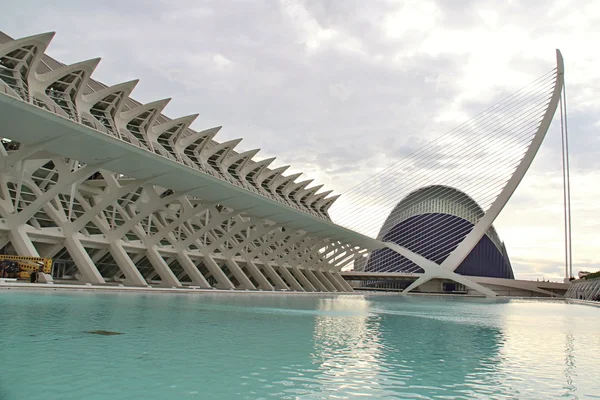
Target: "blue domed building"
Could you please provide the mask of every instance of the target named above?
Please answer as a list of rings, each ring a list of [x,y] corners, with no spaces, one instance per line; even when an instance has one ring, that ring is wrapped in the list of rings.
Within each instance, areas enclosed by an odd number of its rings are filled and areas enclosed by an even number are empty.
[[[477,221],[484,215],[484,211],[471,197],[459,190],[447,186],[435,185],[419,189],[411,193],[396,205],[382,226],[377,239],[386,242],[393,242],[440,264],[442,263],[472,229]],[[514,274],[505,246],[492,226],[454,272],[463,275],[514,279]],[[401,255],[386,248],[374,251],[362,265],[356,265],[355,268],[369,272],[390,272],[423,273],[422,269]],[[367,286],[376,286],[376,282],[370,282]]]

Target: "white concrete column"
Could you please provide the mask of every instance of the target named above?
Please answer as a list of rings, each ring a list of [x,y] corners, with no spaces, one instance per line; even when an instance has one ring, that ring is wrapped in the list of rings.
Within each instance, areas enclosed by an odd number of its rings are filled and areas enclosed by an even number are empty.
[[[95,264],[92,260],[82,244],[72,233],[66,233],[64,244],[69,254],[75,263],[81,275],[84,282],[94,284],[102,284],[106,282],[98,270]]]
[[[183,286],[179,280],[175,276],[170,268],[159,253],[156,246],[147,246],[145,254],[148,259],[158,274],[161,278],[162,284],[164,286],[179,287]]]
[[[309,268],[304,268],[303,271],[306,276],[315,288],[319,291],[327,292],[328,290],[319,280]]]
[[[203,227],[190,235],[184,240],[176,244],[181,249],[186,249],[203,235],[212,229],[216,228],[222,223],[236,214],[225,215],[211,209],[210,214],[210,218],[207,224]],[[202,247],[201,252],[205,253],[207,247]],[[210,245],[214,248],[216,246]],[[220,238],[215,238],[218,240]]]
[[[337,291],[343,292],[347,291],[346,288],[337,281],[330,271],[321,271],[322,275],[327,279],[328,279],[331,284],[335,287]]]
[[[265,255],[260,252],[265,249],[285,235],[289,235],[289,233],[280,232],[267,239],[260,246],[256,246],[253,242],[255,239],[264,238],[271,232],[278,229],[280,225],[261,226],[260,221],[250,220],[244,226],[254,224],[258,226],[256,231],[252,231],[253,235],[249,235],[241,242],[236,245],[231,251],[233,253],[239,252],[243,259],[251,262],[257,256],[262,263],[264,272],[268,275],[275,285],[276,289],[283,289],[288,290],[290,289],[283,279],[277,273],[269,263],[270,260],[275,258],[271,254]],[[286,277],[293,289],[303,291],[302,286],[288,273],[291,278]],[[247,245],[251,250],[247,252],[244,249]]]
[[[275,289],[261,272],[254,262],[245,260],[246,264],[246,268],[252,276],[259,284],[259,288],[265,290],[272,291]]]
[[[290,272],[287,267],[283,266],[284,265],[280,265],[276,268],[281,274],[283,277],[293,290],[302,292],[306,291],[302,285],[296,279]]]
[[[193,285],[198,286],[204,288],[211,288],[210,284],[207,281],[196,266],[189,257],[185,251],[179,251],[177,254],[177,259],[179,263],[190,278]]]
[[[178,244],[180,251],[192,244],[205,233],[220,225],[225,221],[236,216],[238,212],[234,212],[227,214],[222,214],[214,211],[210,214],[215,214],[203,228],[195,232]],[[210,245],[200,247],[199,251],[206,257],[222,246],[226,240],[230,240],[237,232],[247,229],[251,223],[249,222],[237,222],[230,231],[226,232],[223,236],[215,237]],[[234,251],[227,251],[224,247],[222,251],[226,258],[226,264],[243,289],[256,290],[255,286],[233,258]],[[266,290],[273,290],[272,286],[256,266],[251,261],[247,266],[248,273],[256,280],[260,287]]]
[[[332,277],[334,279],[344,288],[344,291],[350,292],[354,291],[354,290],[350,284],[341,276],[340,272],[332,272],[330,271],[329,273]]]
[[[334,262],[333,265],[332,270],[335,270],[340,271],[351,263],[362,257],[366,250],[362,249],[358,249],[352,251],[351,257],[338,261]]]
[[[26,232],[25,225],[21,224],[12,228],[9,233],[9,238],[11,243],[15,249],[19,256],[26,256],[39,257],[37,250],[28,236]]]
[[[277,274],[269,264],[267,258],[263,256],[260,252],[260,248],[256,246],[249,244],[251,250],[247,252],[240,248],[236,247],[233,251],[238,251],[243,259],[247,262],[251,262],[254,264],[252,260],[257,256],[262,263],[264,272],[271,278],[277,289],[289,289],[288,287],[278,274]]]
[[[128,232],[133,230],[139,238],[145,241],[147,237],[143,229],[139,225],[142,220],[168,204],[183,194],[176,193],[161,199],[156,195],[143,209],[136,212],[120,226],[110,231],[106,235],[110,243],[110,250],[113,257],[129,281],[134,282],[133,285],[139,285],[141,275],[135,264],[123,249],[121,239]],[[145,254],[155,271],[161,278],[161,285],[171,287],[181,287],[182,285],[162,258],[153,244],[144,242],[146,243],[146,250]],[[117,204],[112,205],[120,209],[120,213],[124,218],[128,217],[127,213]],[[138,273],[134,273],[131,268],[135,269]],[[148,190],[154,190],[151,186]],[[118,259],[114,254],[118,254]]]
[[[235,286],[233,284],[225,274],[221,268],[214,260],[211,255],[207,254],[209,255],[204,255],[203,260],[204,263],[211,273],[216,280],[218,289],[235,289]]]
[[[124,249],[121,240],[117,239],[118,240],[111,240],[109,246],[109,250],[113,258],[125,276],[128,284],[136,286],[148,286],[148,284]]]
[[[327,291],[333,292],[337,292],[338,288],[334,285],[332,283],[320,270],[316,269],[312,270],[313,273],[319,281],[320,282],[326,287]]]
[[[315,292],[318,290],[313,285],[302,272],[297,267],[291,266],[291,271],[294,277],[296,277],[303,287],[307,292]]]
[[[252,283],[248,277],[242,270],[238,264],[230,257],[226,257],[225,262],[227,266],[232,273],[236,278],[240,284],[240,288],[245,289],[252,290],[256,290],[256,286]]]
[[[268,276],[273,282],[275,285],[275,289],[282,290],[288,290],[290,289],[283,279],[282,279],[268,262],[263,261],[259,255],[259,258],[262,262],[263,269]],[[247,262],[250,257],[246,257],[242,252],[242,256]]]

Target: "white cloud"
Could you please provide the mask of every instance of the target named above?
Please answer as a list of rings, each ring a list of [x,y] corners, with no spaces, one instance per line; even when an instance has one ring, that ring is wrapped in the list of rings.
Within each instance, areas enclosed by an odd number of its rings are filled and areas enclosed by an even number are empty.
[[[216,54],[212,57],[214,62],[219,69],[224,69],[231,66],[233,64],[231,60],[220,54]]]
[[[387,15],[383,22],[382,26],[385,33],[390,39],[401,39],[406,35],[415,32],[421,33],[433,30],[441,17],[441,13],[435,2],[431,1],[413,1],[398,2],[400,5],[397,10]]]

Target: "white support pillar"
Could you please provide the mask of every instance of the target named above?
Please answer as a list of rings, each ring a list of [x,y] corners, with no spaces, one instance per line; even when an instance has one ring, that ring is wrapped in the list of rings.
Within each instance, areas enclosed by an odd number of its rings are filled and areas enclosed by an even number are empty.
[[[262,263],[263,269],[268,276],[275,285],[275,289],[280,290],[288,290],[289,288],[284,281],[268,262],[264,261],[259,255],[257,255]],[[255,265],[251,258],[247,256],[243,251],[242,256],[247,262],[251,262]]]
[[[353,292],[354,290],[350,284],[341,276],[340,272],[329,272],[334,279],[335,279],[344,287],[345,291],[349,292]]]
[[[78,270],[80,273],[84,282],[94,284],[102,284],[106,282],[101,275],[96,266],[80,241],[76,238],[74,234],[67,234],[65,237],[65,246],[76,265]]]
[[[315,276],[322,284],[322,285],[326,287],[327,291],[333,292],[337,292],[338,288],[332,284],[332,283],[320,270],[316,269],[312,271]]]
[[[193,285],[208,289],[212,287],[210,285],[207,281],[185,251],[178,251],[177,255],[177,259],[179,263],[190,278]]]
[[[291,251],[287,259],[286,260],[285,250],[290,250],[299,242],[298,246],[303,248],[302,244],[311,240],[305,235],[292,235],[292,237],[285,241],[285,245],[279,245],[277,249],[273,251],[268,254],[269,258],[275,261],[277,260],[279,256],[287,261],[292,259],[292,255]],[[273,236],[270,240],[266,241],[265,245],[267,248],[272,244],[277,243],[278,241],[286,236],[291,235],[288,233],[282,232]]]
[[[350,258],[340,261],[335,262],[334,267],[335,270],[340,271],[345,267],[349,265],[349,264],[362,257],[364,253],[363,249],[359,249],[357,250],[353,250],[353,254]]]
[[[271,291],[275,290],[273,286],[269,282],[266,278],[261,272],[254,262],[245,260],[246,264],[246,268],[251,275],[258,283],[260,289]]]
[[[146,182],[152,178],[132,181],[122,187],[109,171],[102,171],[107,187],[99,198],[98,202],[92,207],[82,199],[78,199],[85,211],[79,218],[73,221],[65,221],[62,225],[66,237],[70,236],[74,243],[69,249],[69,253],[76,261],[78,268],[85,280],[90,275],[89,283],[100,283],[97,277],[101,276],[92,260],[83,248],[79,249],[81,244],[75,235],[91,221],[95,220],[96,224],[106,236],[109,242],[108,248],[94,261],[98,261],[109,250],[121,272],[125,275],[128,284],[146,287],[147,283],[135,266],[135,262],[131,259],[122,247],[120,236],[116,235],[115,231],[104,225],[98,217],[101,212],[111,205],[116,209],[116,201],[128,193],[135,191]],[[177,286],[169,276],[170,269],[163,271],[161,277],[166,284]],[[149,259],[154,267],[158,260]]]
[[[207,254],[209,255],[204,255],[203,260],[204,263],[211,273],[213,277],[218,281],[216,287],[219,289],[235,289],[235,286],[233,284],[225,274],[221,268],[214,260],[211,255]]]
[[[280,225],[274,225],[258,227],[253,237],[249,235],[231,251],[235,252],[239,252],[245,260],[252,260],[256,257],[262,262],[264,272],[271,278],[277,289],[282,290],[289,290],[288,283],[292,289],[298,291],[304,291],[301,285],[293,277],[285,267],[279,267],[281,272],[288,284],[280,276],[269,263],[273,258],[271,254],[267,255],[262,254],[261,251],[267,248],[284,235],[280,232],[267,239],[268,234],[273,231],[278,229]],[[252,241],[261,238],[267,238],[259,247]],[[251,250],[247,252],[242,248],[248,246]]]
[[[238,281],[241,289],[245,289],[252,290],[256,290],[256,287],[250,280],[237,263],[231,258],[227,257],[225,260],[225,264],[226,264],[228,268]]]
[[[228,249],[223,245],[225,241],[229,240],[236,234],[247,229],[251,224],[250,220],[245,222],[238,222],[234,225],[233,229],[227,232],[222,236],[215,239],[211,245],[203,248],[200,251],[204,253],[213,253],[217,248],[222,247],[221,250],[226,257],[226,262],[229,268],[236,278],[244,288],[254,290],[256,287],[245,274],[233,258],[235,252]],[[248,272],[256,281],[261,289],[271,291],[275,289],[273,287],[269,282],[255,264],[251,260],[245,259]],[[214,226],[212,221],[208,226]],[[192,237],[198,236],[195,232]],[[234,212],[231,217],[235,217]]]
[[[316,292],[317,290],[307,278],[297,267],[291,266],[291,269],[293,276],[297,278],[297,279],[302,285],[305,291],[310,292]],[[287,268],[284,266],[282,266],[282,268]]]
[[[39,257],[37,250],[28,236],[26,232],[25,225],[21,224],[14,227],[10,230],[9,237],[11,243],[15,249],[19,256],[26,256]]]
[[[148,259],[158,274],[161,278],[161,286],[174,287],[181,287],[183,286],[179,280],[177,279],[168,265],[159,253],[156,246],[147,246],[145,254]]]
[[[302,292],[306,291],[305,289],[296,279],[284,265],[279,265],[277,268],[283,277],[293,290]]]
[[[201,229],[193,233],[183,241],[177,243],[180,252],[199,239],[202,235],[219,226],[225,221],[236,216],[241,211],[225,214],[213,211],[213,216],[207,224]],[[221,249],[226,256],[226,264],[243,289],[256,290],[255,286],[233,258],[234,251],[226,251],[226,249]],[[237,222],[235,230],[226,232],[225,235],[215,238],[210,246],[202,246],[199,250],[205,257],[209,256],[227,240],[229,240],[239,230],[243,230],[249,227],[251,222]],[[247,265],[247,269],[250,274],[264,290],[273,290],[272,286],[256,266],[251,260]]]
[[[272,260],[276,261],[273,254],[264,255],[260,252],[267,248],[282,237],[290,233],[279,232],[272,237],[265,240],[261,245],[257,246],[253,243],[253,240],[266,237],[271,231],[279,229],[279,224],[267,226],[262,226],[257,229],[253,237],[248,236],[231,251],[234,252],[239,252],[245,260],[252,260],[257,256],[262,263],[264,272],[271,278],[277,289],[289,289],[287,284],[281,278],[269,263]],[[293,277],[286,268],[282,266],[280,271],[293,290],[304,291],[301,285]],[[251,250],[247,252],[242,249],[246,246],[250,246]]]
[[[136,286],[148,286],[148,284],[124,249],[120,239],[116,240],[111,240],[109,246],[109,250],[113,258],[125,276],[128,284]]]
[[[200,248],[198,252],[202,253],[203,259],[205,265],[209,270],[214,278],[216,279],[217,283],[216,287],[219,289],[232,289],[236,287],[225,274],[222,269],[214,260],[210,252],[205,249]],[[182,266],[183,267],[185,262],[186,266],[187,264],[186,258],[189,259],[189,258],[184,247],[178,247],[178,255],[180,262],[183,261]],[[239,272],[243,273],[244,272],[232,270],[232,273]],[[199,269],[195,267],[197,271]]]
[[[143,229],[138,226],[142,220],[171,202],[183,194],[175,193],[162,199],[156,196],[141,210],[128,219],[120,226],[116,227],[106,233],[111,253],[129,282],[134,285],[147,285],[146,281],[141,275],[134,262],[124,250],[122,246],[122,242],[121,238],[127,234],[130,230],[137,230],[138,236],[143,233]],[[153,245],[147,245],[145,254],[156,272],[161,278],[161,285],[166,286],[181,287],[182,285],[156,250]],[[120,213],[123,217],[127,217],[127,213],[122,208]],[[120,207],[116,203],[113,207]],[[142,236],[143,241],[146,236]],[[149,190],[153,190],[150,186]]]
[[[342,292],[346,292],[347,290],[333,275],[330,271],[321,271],[325,278],[327,278],[332,285],[335,286],[336,290]]]
[[[298,243],[298,248],[291,252],[283,258],[283,261],[288,263],[297,265],[298,267],[313,268],[317,267],[318,261],[317,263],[313,262],[313,258],[320,258],[320,255],[316,254],[317,247],[322,240],[319,238],[310,238],[306,237],[299,245]]]
[[[234,213],[229,214],[222,214],[216,211],[210,210],[210,214],[211,216],[207,224],[200,229],[194,232],[190,235],[184,240],[177,243],[177,247],[184,250],[198,240],[201,236],[220,225],[225,221],[235,215]],[[202,247],[201,251],[203,254],[211,252],[206,250],[206,247]],[[216,246],[212,246],[213,248]]]
[[[314,287],[319,291],[327,292],[328,290],[319,280],[313,273],[310,269],[306,268],[305,267],[302,271],[306,276]]]
[[[263,256],[259,251],[263,248],[250,243],[251,241],[247,238],[244,242],[248,243],[252,250],[247,252],[240,246],[236,246],[236,248],[232,250],[233,252],[238,251],[246,262],[254,262],[252,261],[255,257],[259,258],[263,265],[263,269],[267,275],[271,278],[277,289],[288,289],[288,287],[278,274],[275,272],[268,262],[268,258]]]

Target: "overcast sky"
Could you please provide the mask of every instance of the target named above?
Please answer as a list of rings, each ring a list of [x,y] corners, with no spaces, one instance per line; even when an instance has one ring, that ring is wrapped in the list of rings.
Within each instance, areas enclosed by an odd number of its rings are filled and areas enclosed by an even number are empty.
[[[109,85],[136,78],[142,79],[132,96],[142,102],[173,97],[164,114],[173,118],[198,112],[200,116],[192,127],[198,130],[220,125],[224,127],[216,138],[220,141],[242,137],[241,150],[261,148],[258,159],[277,155],[275,166],[291,164],[290,172],[299,172],[339,194],[418,147],[488,107],[499,95],[518,89],[555,66],[555,48],[560,48],[565,58],[572,157],[573,242],[575,271],[600,269],[600,51],[600,1],[490,1],[448,0],[444,1],[340,0],[271,1],[127,0],[82,1],[62,0],[58,2],[22,0],[3,4],[0,29],[16,38],[47,31],[58,32],[47,53],[68,64],[99,56],[103,58],[93,77]],[[556,119],[530,171],[495,224],[508,249],[517,278],[563,278],[564,262],[559,124]]]

